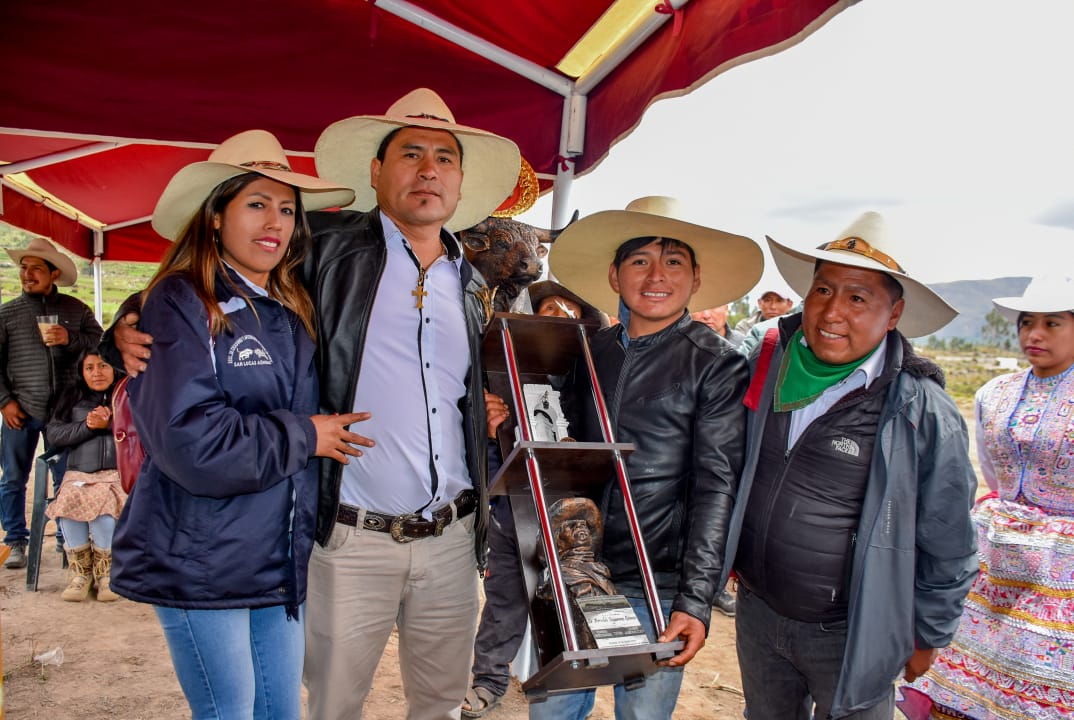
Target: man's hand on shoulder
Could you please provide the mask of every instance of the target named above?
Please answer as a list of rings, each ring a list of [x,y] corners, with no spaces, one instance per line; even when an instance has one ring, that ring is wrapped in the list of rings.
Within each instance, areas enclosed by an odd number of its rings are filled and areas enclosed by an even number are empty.
[[[152,336],[137,330],[137,325],[140,315],[132,312],[126,314],[116,322],[114,329],[114,342],[123,359],[123,363],[126,371],[132,378],[145,371],[150,355],[150,346],[153,341]]]
[[[682,611],[672,611],[667,628],[663,634],[658,638],[658,642],[672,642],[678,639],[684,640],[686,644],[679,654],[665,661],[660,661],[660,665],[670,667],[678,667],[683,666],[692,660],[697,653],[705,644],[706,630],[702,621]]]

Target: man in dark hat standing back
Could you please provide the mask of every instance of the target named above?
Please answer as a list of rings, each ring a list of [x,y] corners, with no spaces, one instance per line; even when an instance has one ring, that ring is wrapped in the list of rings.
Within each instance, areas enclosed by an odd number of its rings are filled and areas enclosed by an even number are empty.
[[[6,250],[18,265],[22,295],[0,306],[0,411],[3,415],[3,426],[0,430],[0,462],[3,474],[0,483],[0,520],[6,533],[4,542],[12,548],[6,568],[26,567],[26,547],[29,535],[25,517],[26,488],[39,438],[58,395],[75,382],[75,362],[83,350],[95,347],[101,338],[102,330],[89,307],[75,297],[57,292],[57,286],[73,286],[77,279],[77,271],[73,262],[45,238],[34,238],[26,249]],[[54,471],[57,478],[63,475],[62,462]]]

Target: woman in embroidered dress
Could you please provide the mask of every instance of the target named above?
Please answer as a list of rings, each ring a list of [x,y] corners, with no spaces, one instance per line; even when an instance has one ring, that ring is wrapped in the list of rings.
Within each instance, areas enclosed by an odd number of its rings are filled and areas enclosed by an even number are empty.
[[[968,597],[958,633],[950,647],[944,649],[928,673],[907,689],[909,706],[920,700],[912,688],[930,697],[933,718],[970,718],[974,720],[1050,720],[1074,717],[1074,279],[1034,279],[1021,297],[998,298],[993,301],[999,312],[1016,323],[1020,345],[1030,365],[1030,369],[995,378],[978,391],[976,399],[977,441],[982,475],[994,492],[980,501],[974,510],[982,570]]]
[[[47,516],[56,520],[66,541],[69,583],[61,596],[64,601],[77,602],[84,601],[95,583],[97,588],[97,601],[108,602],[119,598],[109,587],[113,532],[126,498],[116,467],[115,445],[111,430],[111,397],[116,379],[116,371],[97,351],[85,351],[78,361],[78,381],[61,399],[45,429],[46,436],[52,446],[68,451],[67,467],[59,493],[46,510]]]

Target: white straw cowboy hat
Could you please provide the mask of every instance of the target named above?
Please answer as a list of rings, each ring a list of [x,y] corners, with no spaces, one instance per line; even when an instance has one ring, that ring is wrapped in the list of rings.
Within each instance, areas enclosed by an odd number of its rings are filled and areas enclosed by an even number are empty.
[[[7,252],[16,264],[20,263],[24,256],[37,257],[50,263],[60,271],[60,275],[55,284],[61,286],[72,286],[76,284],[77,278],[77,270],[75,264],[68,256],[57,249],[53,243],[42,237],[34,237],[25,249],[7,249]]]
[[[368,211],[377,206],[376,191],[370,186],[369,167],[385,137],[395,130],[405,127],[418,127],[451,132],[462,147],[462,168],[464,173],[460,199],[454,214],[445,225],[452,231],[466,230],[485,219],[512,195],[520,176],[521,158],[518,147],[510,140],[487,131],[458,124],[444,101],[432,90],[420,87],[397,100],[384,115],[351,117],[332,124],[322,133],[315,146],[315,162],[319,174],[356,189],[355,210]]]
[[[619,246],[630,239],[649,236],[679,240],[692,248],[701,271],[701,286],[690,300],[690,306],[700,309],[715,307],[739,299],[749,291],[761,277],[764,262],[761,248],[749,238],[698,225],[683,219],[681,202],[671,197],[651,196],[633,200],[623,211],[604,211],[592,214],[567,226],[557,238],[550,256],[550,267],[554,277],[609,314],[618,315],[620,297],[608,284],[608,269]]]
[[[783,245],[768,237],[768,242],[778,269],[790,286],[802,297],[806,298],[812,284],[816,261],[821,260],[847,266],[879,271],[889,275],[902,286],[905,307],[897,328],[907,337],[919,337],[933,333],[946,325],[958,315],[958,311],[926,285],[911,278],[898,260],[899,247],[888,235],[885,221],[879,213],[869,211],[863,214],[833,240],[814,249],[796,249]]]
[[[1002,315],[1011,322],[1017,322],[1018,315],[1023,312],[1042,313],[1074,312],[1074,280],[1071,276],[1048,275],[1033,278],[1021,296],[996,298],[991,301]]]
[[[169,182],[158,201],[152,217],[152,225],[155,231],[167,239],[176,240],[192,219],[214,188],[230,178],[253,172],[299,189],[304,210],[316,210],[347,205],[353,200],[354,192],[348,187],[312,176],[294,172],[290,169],[285,152],[276,137],[264,130],[250,130],[227,139],[214,150],[206,161],[196,162],[181,168]]]

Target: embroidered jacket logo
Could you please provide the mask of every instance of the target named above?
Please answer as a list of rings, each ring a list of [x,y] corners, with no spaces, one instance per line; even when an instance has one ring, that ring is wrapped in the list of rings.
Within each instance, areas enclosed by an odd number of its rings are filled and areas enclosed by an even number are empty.
[[[860,457],[860,449],[858,443],[849,438],[844,437],[831,440],[832,450],[855,457]]]
[[[260,341],[252,335],[247,334],[240,337],[229,347],[227,362],[234,367],[244,367],[266,365],[273,365],[271,356]]]

